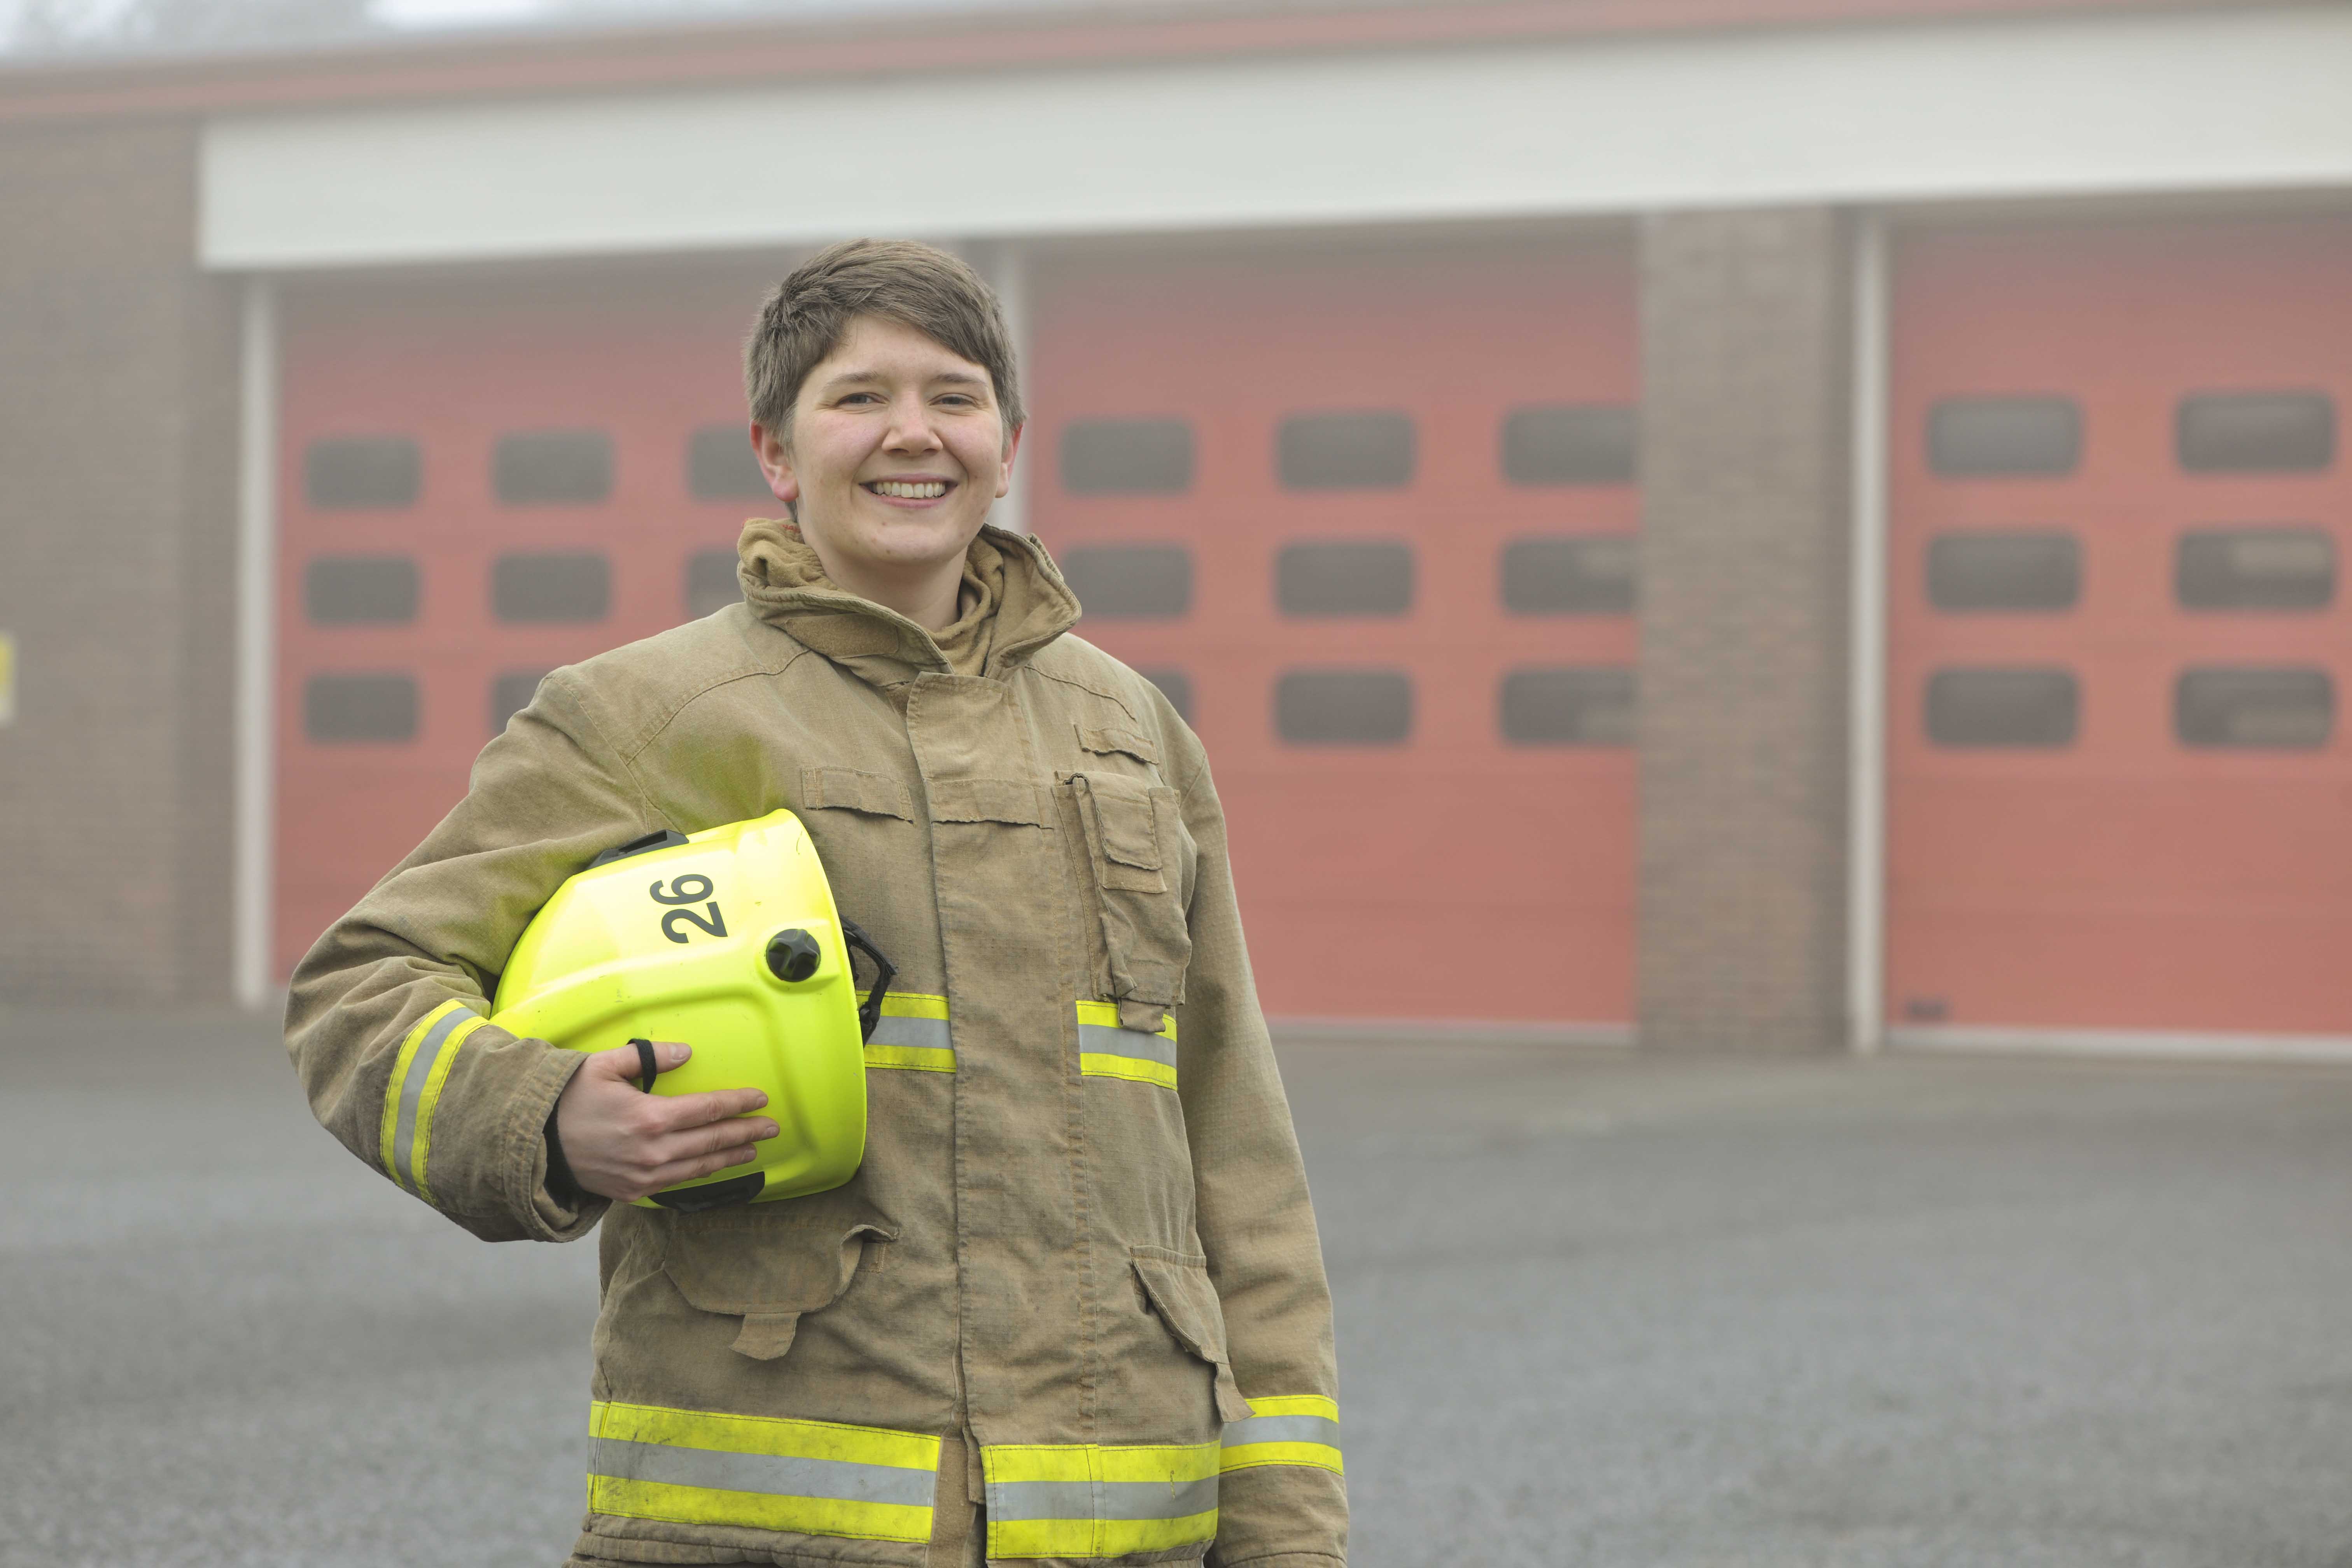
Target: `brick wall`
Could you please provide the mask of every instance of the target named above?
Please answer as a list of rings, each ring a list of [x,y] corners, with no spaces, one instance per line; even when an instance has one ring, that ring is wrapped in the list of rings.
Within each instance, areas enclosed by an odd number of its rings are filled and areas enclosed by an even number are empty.
[[[1833,1048],[1843,1037],[1849,360],[1845,233],[1837,215],[1814,208],[1658,216],[1645,222],[1642,244],[1643,416],[1637,1009],[1644,1047],[1764,1050]]]
[[[0,626],[18,642],[18,713],[0,745],[0,999],[162,1001],[226,994],[235,420],[234,307],[227,285],[198,277],[194,265],[195,128],[174,121],[44,127],[0,132]]]

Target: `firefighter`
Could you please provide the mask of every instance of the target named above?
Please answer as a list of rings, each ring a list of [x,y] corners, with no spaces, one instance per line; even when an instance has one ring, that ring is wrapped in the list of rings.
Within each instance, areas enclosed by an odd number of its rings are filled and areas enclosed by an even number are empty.
[[[1007,487],[1024,422],[1014,364],[998,302],[961,260],[914,243],[856,241],[818,253],[772,291],[744,351],[753,445],[787,519],[748,522],[739,546],[742,604],[554,673],[478,762],[467,795],[419,847],[318,942],[293,976],[287,1037],[317,1115],[357,1156],[482,1238],[568,1241],[603,1223],[585,1521],[572,1568],[624,1563],[920,1564],[1171,1563],[1319,1568],[1344,1562],[1346,1523],[1329,1300],[1303,1170],[1242,940],[1220,809],[1200,742],[1151,683],[1070,633],[1080,609],[1042,546],[983,522]],[[647,1095],[636,1048],[572,1052],[489,1024],[488,996],[526,923],[568,878],[615,846],[758,818],[785,806],[806,826],[841,909],[895,961],[894,1035],[867,1047],[866,1153],[845,1185],[799,1197],[687,1212],[628,1201],[747,1163],[788,1111],[749,1089]],[[688,1059],[692,1039],[656,1042],[662,1071]]]

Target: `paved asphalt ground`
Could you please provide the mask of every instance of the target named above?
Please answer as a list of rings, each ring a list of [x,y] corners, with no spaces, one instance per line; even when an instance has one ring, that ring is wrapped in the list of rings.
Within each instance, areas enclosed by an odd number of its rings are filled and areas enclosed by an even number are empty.
[[[1359,1568],[2134,1564],[2136,1568],[2352,1568],[2352,1071],[1930,1060],[1743,1062],[1383,1045],[1285,1050],[1337,1290]],[[560,1563],[579,1510],[593,1248],[478,1245],[365,1172],[310,1122],[268,1028],[236,1019],[0,1014],[0,1563],[10,1568],[497,1568]]]

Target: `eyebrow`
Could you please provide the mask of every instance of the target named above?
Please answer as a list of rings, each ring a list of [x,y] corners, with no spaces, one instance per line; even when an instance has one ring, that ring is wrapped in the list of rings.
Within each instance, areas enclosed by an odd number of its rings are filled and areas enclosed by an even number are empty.
[[[824,385],[830,387],[860,382],[887,379],[881,370],[870,368],[852,368],[829,376]],[[988,377],[958,371],[948,371],[928,379],[933,381],[962,385],[983,386],[989,385]]]

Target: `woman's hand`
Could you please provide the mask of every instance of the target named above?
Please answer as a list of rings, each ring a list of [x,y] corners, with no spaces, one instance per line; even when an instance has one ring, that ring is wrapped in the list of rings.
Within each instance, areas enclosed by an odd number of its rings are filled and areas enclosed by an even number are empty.
[[[635,1085],[642,1063],[634,1045],[590,1054],[562,1093],[555,1112],[556,1132],[574,1183],[590,1194],[630,1202],[667,1187],[754,1160],[757,1142],[774,1137],[780,1129],[772,1120],[749,1116],[768,1103],[763,1091],[750,1088],[670,1097],[647,1093]],[[654,1046],[658,1071],[672,1070],[689,1059],[690,1046],[662,1041]]]

